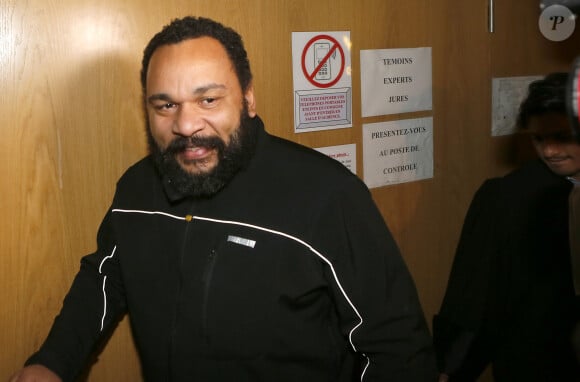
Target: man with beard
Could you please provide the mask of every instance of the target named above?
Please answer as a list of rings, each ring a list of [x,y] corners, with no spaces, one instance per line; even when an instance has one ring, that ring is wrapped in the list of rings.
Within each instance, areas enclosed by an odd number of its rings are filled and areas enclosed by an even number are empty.
[[[72,381],[81,372],[91,354],[123,314],[129,314],[145,381],[430,381],[436,377],[431,341],[413,283],[395,243],[364,184],[341,164],[315,151],[267,134],[256,112],[249,62],[239,34],[209,19],[188,17],[173,21],[152,39],[144,52],[141,75],[151,154],[130,168],[119,180],[114,200],[99,229],[97,252],[82,259],[81,267],[46,340],[11,381]]]
[[[578,319],[577,298],[573,283],[571,261],[580,257],[579,253],[572,257],[569,243],[569,198],[574,184],[580,184],[580,143],[574,139],[566,113],[566,86],[568,78],[567,73],[554,73],[530,84],[526,99],[521,104],[518,119],[518,129],[530,136],[539,158],[503,177],[486,180],[475,195],[466,217],[441,310],[435,317],[433,328],[441,382],[461,382],[476,381],[484,369],[491,364],[495,382],[572,382],[580,380],[580,375],[573,343],[573,330]],[[577,238],[579,226],[570,231]]]

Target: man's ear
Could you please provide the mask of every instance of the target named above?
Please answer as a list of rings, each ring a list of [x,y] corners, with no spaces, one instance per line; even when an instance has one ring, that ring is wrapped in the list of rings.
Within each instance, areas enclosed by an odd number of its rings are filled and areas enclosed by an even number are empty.
[[[251,83],[250,83],[247,88],[247,89],[244,94],[244,96],[246,103],[248,111],[248,115],[252,118],[256,116],[256,106],[254,92],[253,84]]]

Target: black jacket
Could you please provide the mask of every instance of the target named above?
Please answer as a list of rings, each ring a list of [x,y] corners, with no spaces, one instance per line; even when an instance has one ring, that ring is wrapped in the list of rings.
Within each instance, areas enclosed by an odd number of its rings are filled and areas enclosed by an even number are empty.
[[[182,198],[161,182],[149,157],[136,164],[119,180],[114,200],[99,229],[97,252],[86,257],[45,344],[28,363],[44,363],[69,381],[77,374],[99,340],[125,311],[129,314],[146,381],[359,381],[363,372],[363,381],[430,381],[436,373],[430,339],[412,280],[393,240],[365,185],[340,163],[312,150],[266,134],[258,118],[259,139],[254,159],[221,192],[208,199]]]
[[[568,382],[577,381],[579,376],[571,343],[571,331],[577,319],[576,302],[572,283],[568,237],[568,199],[571,183],[551,171],[538,159],[503,177],[486,180],[476,193],[467,214],[455,257],[445,297],[440,312],[434,319],[434,338],[440,369],[451,375],[451,381],[475,381],[486,366],[491,362],[495,381]]]

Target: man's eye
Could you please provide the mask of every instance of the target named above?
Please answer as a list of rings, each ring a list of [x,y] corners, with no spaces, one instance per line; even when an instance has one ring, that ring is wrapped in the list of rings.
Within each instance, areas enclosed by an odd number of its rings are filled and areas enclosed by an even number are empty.
[[[155,107],[159,110],[169,110],[177,106],[173,103],[163,103],[165,104],[160,104]]]
[[[217,99],[215,98],[209,97],[202,99],[202,103],[206,105],[210,105],[216,102]]]
[[[569,142],[573,140],[573,138],[571,134],[567,133],[559,133],[561,134],[556,134],[554,137],[555,140],[559,142]]]

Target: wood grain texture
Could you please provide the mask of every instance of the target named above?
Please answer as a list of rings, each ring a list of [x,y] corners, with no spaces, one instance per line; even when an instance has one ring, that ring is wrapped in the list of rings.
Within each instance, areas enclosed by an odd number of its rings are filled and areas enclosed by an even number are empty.
[[[362,125],[366,123],[425,116],[434,117],[434,179],[374,189],[372,194],[399,244],[414,277],[428,322],[440,306],[464,214],[476,188],[487,177],[502,174],[515,166],[511,138],[491,138],[491,77],[535,74],[567,69],[580,45],[579,31],[563,43],[546,42],[537,30],[538,9],[527,2],[496,2],[496,33],[487,33],[487,1],[370,0],[350,1],[264,0],[230,1],[169,0],[162,2],[146,0],[0,0],[0,179],[1,185],[0,218],[0,299],[3,303],[0,318],[0,379],[8,377],[41,344],[84,254],[94,251],[97,227],[111,200],[116,181],[126,168],[147,153],[138,73],[143,48],[151,36],[173,18],[189,14],[211,17],[237,29],[243,36],[253,66],[258,110],[270,132],[312,147],[357,143],[358,173],[362,176]],[[353,128],[294,135],[291,33],[301,31],[333,31],[350,30],[352,42]],[[359,50],[426,46],[433,48],[433,111],[361,119]],[[87,375],[87,381],[140,381],[141,377],[127,319],[123,321]]]

